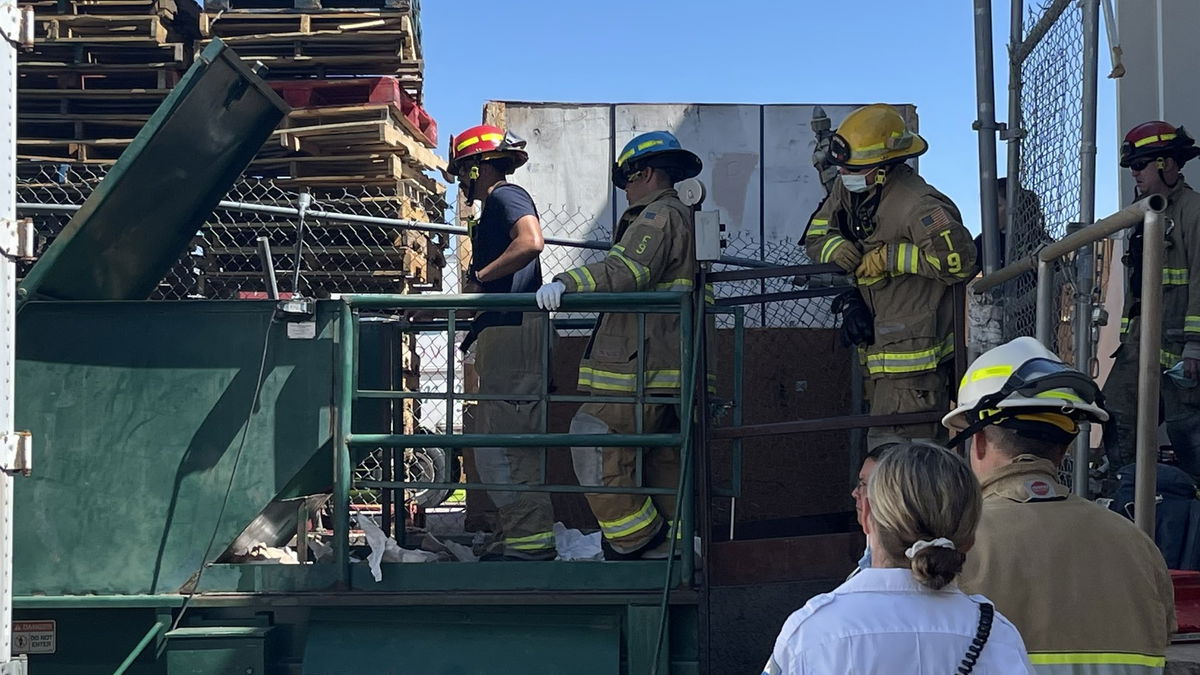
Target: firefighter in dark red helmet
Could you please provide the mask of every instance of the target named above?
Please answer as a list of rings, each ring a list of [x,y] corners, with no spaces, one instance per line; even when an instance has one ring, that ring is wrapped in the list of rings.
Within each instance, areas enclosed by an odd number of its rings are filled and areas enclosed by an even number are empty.
[[[1155,193],[1166,197],[1162,317],[1162,341],[1159,352],[1162,371],[1162,416],[1180,467],[1194,476],[1200,476],[1200,336],[1200,195],[1190,188],[1181,172],[1184,165],[1200,153],[1200,149],[1184,129],[1159,120],[1134,126],[1125,136],[1121,149],[1120,166],[1130,169],[1135,185],[1135,200]],[[1113,367],[1104,388],[1113,418],[1104,441],[1112,473],[1135,461],[1138,349],[1141,330],[1140,296],[1142,251],[1145,244],[1140,224],[1132,233],[1123,259],[1127,282],[1121,328],[1121,344],[1114,357]]]

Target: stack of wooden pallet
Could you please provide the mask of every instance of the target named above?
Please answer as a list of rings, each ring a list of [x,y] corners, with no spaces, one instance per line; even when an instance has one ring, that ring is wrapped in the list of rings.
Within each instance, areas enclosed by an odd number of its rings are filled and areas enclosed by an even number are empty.
[[[437,125],[421,106],[423,77],[417,0],[209,0],[226,4],[220,9],[212,7],[201,17],[199,50],[217,36],[228,44],[246,61],[265,64],[268,81],[293,109],[248,170],[251,176],[271,179],[278,187],[311,193],[327,210],[357,210],[367,198],[375,211],[410,220],[441,222],[445,208],[445,188],[429,174],[445,167],[445,162],[436,155]],[[313,232],[319,244],[343,257],[350,273],[369,276],[376,283],[367,289],[398,293],[411,287],[440,287],[443,247],[440,241],[405,229],[364,232],[360,227],[356,234],[367,239],[361,242],[343,241],[341,232]],[[402,251],[388,259],[387,250]],[[364,278],[355,287],[363,290]]]
[[[35,48],[19,55],[18,126],[18,153],[21,159],[44,159],[111,164],[120,154],[192,62],[191,39],[199,9],[189,0],[177,6],[173,0],[41,0],[33,3],[36,15]]]

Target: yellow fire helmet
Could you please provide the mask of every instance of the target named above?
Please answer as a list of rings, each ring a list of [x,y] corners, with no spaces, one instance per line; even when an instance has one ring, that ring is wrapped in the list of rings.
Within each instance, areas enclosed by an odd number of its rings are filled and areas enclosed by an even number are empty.
[[[928,144],[922,137],[908,129],[902,117],[892,106],[885,104],[872,104],[853,111],[844,119],[830,142],[829,158],[835,164],[849,168],[865,169],[921,155],[928,150]]]

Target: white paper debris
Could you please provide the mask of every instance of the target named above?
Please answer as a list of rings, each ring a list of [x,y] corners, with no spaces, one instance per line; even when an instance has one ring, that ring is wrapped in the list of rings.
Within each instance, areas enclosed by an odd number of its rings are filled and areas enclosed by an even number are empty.
[[[367,561],[374,579],[378,582],[382,580],[381,562],[419,563],[432,562],[438,560],[438,555],[432,552],[406,549],[401,547],[391,538],[386,536],[369,516],[361,515],[358,519],[359,526],[363,531],[371,551]]]
[[[558,560],[570,561],[577,560],[603,560],[603,553],[601,547],[601,536],[600,532],[585,535],[580,530],[567,528],[560,522],[556,522],[553,527],[558,555]]]

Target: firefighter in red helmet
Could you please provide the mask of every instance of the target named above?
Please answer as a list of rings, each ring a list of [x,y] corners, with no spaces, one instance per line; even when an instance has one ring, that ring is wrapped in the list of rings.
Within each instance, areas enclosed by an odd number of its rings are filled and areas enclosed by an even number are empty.
[[[468,220],[472,252],[464,291],[491,293],[533,293],[543,284],[540,257],[544,244],[538,212],[531,196],[521,187],[507,181],[507,177],[529,160],[525,141],[493,125],[479,125],[451,138],[449,172],[457,177],[467,204],[481,203],[474,218]],[[461,348],[465,351],[474,343],[479,394],[508,394],[513,400],[479,400],[473,411],[477,432],[503,434],[539,433],[542,402],[521,399],[541,393],[543,354],[548,317],[541,312],[488,311],[478,314]],[[553,560],[556,556],[551,499],[544,491],[489,491],[489,495],[498,508],[498,546],[483,559],[526,560]],[[536,485],[545,483],[541,474],[543,448],[476,447],[475,469],[482,482],[491,484]]]
[[[1184,128],[1161,121],[1149,121],[1128,131],[1121,146],[1120,165],[1130,170],[1136,186],[1135,200],[1155,193],[1166,197],[1163,285],[1160,367],[1164,370],[1161,393],[1163,421],[1180,466],[1194,476],[1200,476],[1200,360],[1200,196],[1188,186],[1180,170],[1200,152]],[[1124,310],[1121,325],[1121,345],[1114,356],[1114,365],[1104,387],[1113,417],[1104,441],[1112,473],[1135,461],[1135,432],[1140,324],[1140,295],[1143,234],[1140,224],[1133,230],[1123,259],[1127,278]]]

